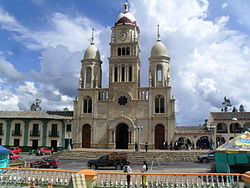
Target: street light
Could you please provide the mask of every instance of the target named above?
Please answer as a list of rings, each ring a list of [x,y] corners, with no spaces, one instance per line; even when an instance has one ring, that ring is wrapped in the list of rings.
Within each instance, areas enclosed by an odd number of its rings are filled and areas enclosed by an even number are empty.
[[[234,122],[233,125],[234,137],[236,136],[235,131],[235,127],[237,122],[237,118],[233,117],[232,120]]]
[[[140,151],[140,130],[143,129],[143,126],[135,126],[135,128],[137,131],[137,151],[141,152]]]
[[[212,125],[208,125],[207,127],[211,134],[210,143],[210,149],[214,150],[215,148],[213,140],[213,135],[215,132],[216,126]]]

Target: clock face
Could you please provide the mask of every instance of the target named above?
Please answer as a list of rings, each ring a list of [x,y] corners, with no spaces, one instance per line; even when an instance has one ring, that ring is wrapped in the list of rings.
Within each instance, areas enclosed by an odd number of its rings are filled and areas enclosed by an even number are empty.
[[[120,34],[120,38],[124,40],[125,39],[127,38],[127,33],[125,32],[123,32]]]

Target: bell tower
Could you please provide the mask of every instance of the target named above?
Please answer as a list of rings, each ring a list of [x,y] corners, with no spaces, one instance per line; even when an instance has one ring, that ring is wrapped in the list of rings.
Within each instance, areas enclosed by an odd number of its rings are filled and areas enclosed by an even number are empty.
[[[161,42],[159,29],[159,25],[158,24],[157,40],[151,50],[151,54],[149,60],[150,64],[149,65],[149,86],[152,87],[159,87],[157,88],[166,87],[170,87],[170,76],[169,65],[170,59],[166,46]]]
[[[135,87],[140,87],[140,65],[141,67],[139,56],[140,51],[139,42],[139,35],[140,31],[135,19],[133,15],[129,11],[128,3],[126,1],[124,4],[124,11],[120,13],[115,23],[115,26],[112,27],[112,32],[110,46],[109,70],[109,84],[110,88],[123,84]]]
[[[100,59],[100,53],[96,46],[95,47],[94,38],[94,29],[92,29],[92,36],[90,45],[85,51],[83,60],[81,60],[82,64],[81,73],[80,72],[79,88],[101,88],[102,86],[102,70],[101,66],[102,62]]]

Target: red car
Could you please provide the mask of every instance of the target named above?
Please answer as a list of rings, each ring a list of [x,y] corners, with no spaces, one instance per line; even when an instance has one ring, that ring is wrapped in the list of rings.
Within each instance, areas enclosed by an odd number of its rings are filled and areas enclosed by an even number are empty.
[[[30,165],[31,167],[40,168],[49,168],[53,167],[54,168],[58,168],[60,164],[60,161],[58,159],[51,157],[45,157],[41,159],[36,161],[31,162]]]
[[[48,155],[52,154],[52,150],[47,148],[48,147],[42,147],[36,150],[36,154],[37,156],[42,155]]]
[[[9,149],[11,153],[18,154],[23,150],[18,147],[10,147]]]
[[[11,155],[13,156],[9,156],[9,159],[13,161],[20,160],[25,161],[25,159],[18,155]]]

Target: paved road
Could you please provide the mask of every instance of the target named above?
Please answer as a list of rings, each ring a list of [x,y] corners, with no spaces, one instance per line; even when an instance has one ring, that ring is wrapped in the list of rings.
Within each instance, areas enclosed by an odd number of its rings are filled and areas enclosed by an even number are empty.
[[[165,163],[161,163],[157,162],[159,163],[148,163],[150,172],[151,171],[168,172],[209,172],[210,170],[210,164],[208,163],[203,163],[185,162],[181,162]],[[87,167],[87,160],[60,160],[61,162],[59,169],[77,170],[86,169]],[[131,163],[131,167],[134,173],[135,172],[139,172],[142,167],[142,163]],[[111,168],[101,168],[98,170],[116,171],[116,170],[115,169],[110,167]],[[122,170],[117,170],[117,171],[121,171]]]
[[[162,172],[209,172],[210,170],[210,164],[208,163],[185,162],[173,162],[157,161],[153,161],[155,162],[150,161],[149,163],[148,161],[149,169],[150,171],[155,172],[153,171]],[[89,160],[68,160],[60,159],[61,164],[59,168],[57,169],[72,170],[79,170],[86,169],[87,167],[87,161]],[[27,160],[28,162],[34,160],[42,158],[44,156],[36,156],[32,155],[32,156],[28,155],[28,153],[21,153],[21,156]],[[133,172],[139,172],[142,167],[142,163],[134,162],[132,162],[131,165]],[[102,168],[98,170],[105,171],[116,171],[114,168]],[[122,170],[117,170],[117,171],[121,171]]]

